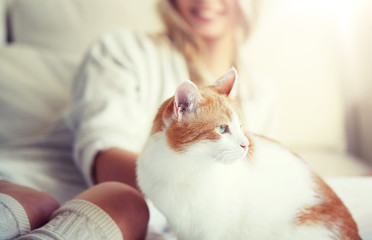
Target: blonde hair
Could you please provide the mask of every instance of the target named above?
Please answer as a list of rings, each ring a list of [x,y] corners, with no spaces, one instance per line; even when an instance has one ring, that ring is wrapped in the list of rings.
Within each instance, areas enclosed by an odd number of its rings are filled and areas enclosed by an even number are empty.
[[[166,34],[173,44],[176,49],[182,53],[186,60],[190,76],[190,77],[195,83],[199,83],[203,81],[202,74],[200,68],[201,64],[200,53],[204,48],[204,42],[192,33],[192,29],[178,11],[176,5],[175,0],[159,0],[158,7],[158,11],[165,25],[166,30]],[[236,36],[238,45],[242,41],[244,41],[248,37],[250,28],[248,19],[243,13],[242,9],[239,8],[239,31]],[[234,60],[237,62],[237,59]]]

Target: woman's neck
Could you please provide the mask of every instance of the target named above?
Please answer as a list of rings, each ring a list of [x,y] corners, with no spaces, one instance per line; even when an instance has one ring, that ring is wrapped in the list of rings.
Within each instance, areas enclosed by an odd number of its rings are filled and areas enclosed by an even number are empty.
[[[216,40],[215,39],[206,41],[206,51],[203,53],[202,58],[205,64],[207,70],[212,76],[214,80],[221,76],[229,69],[235,64],[236,57],[235,40],[232,34],[226,34],[225,36]]]

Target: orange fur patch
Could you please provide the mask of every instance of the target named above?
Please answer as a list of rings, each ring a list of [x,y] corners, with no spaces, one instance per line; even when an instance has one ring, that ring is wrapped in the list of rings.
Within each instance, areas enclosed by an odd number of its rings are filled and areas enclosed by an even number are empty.
[[[173,109],[174,97],[170,97],[172,98],[167,99],[159,108],[156,116],[153,122],[152,130],[151,131],[151,135],[153,135],[157,133],[162,131],[165,127],[165,123],[166,119],[170,119],[171,118],[173,113]]]
[[[173,116],[173,109],[174,97],[172,97],[163,103],[159,109],[158,113],[155,117],[151,134],[153,134],[165,130],[166,122],[170,122],[166,130],[169,146],[176,151],[184,151],[186,147],[201,141],[206,140],[216,141],[222,136],[214,130],[218,125],[229,125],[232,119],[231,105],[240,114],[236,103],[225,95],[218,94],[213,87],[208,87],[202,89],[199,91],[202,99],[201,103],[197,106],[196,111],[186,113],[181,122]]]
[[[316,183],[317,188],[316,191],[321,202],[319,204],[307,207],[298,214],[295,219],[295,224],[300,225],[305,225],[310,226],[319,224],[324,226],[336,235],[337,239],[348,240],[359,240],[361,239],[358,233],[358,229],[356,224],[350,213],[346,207],[340,199],[332,190],[319,176],[314,173],[313,177]]]

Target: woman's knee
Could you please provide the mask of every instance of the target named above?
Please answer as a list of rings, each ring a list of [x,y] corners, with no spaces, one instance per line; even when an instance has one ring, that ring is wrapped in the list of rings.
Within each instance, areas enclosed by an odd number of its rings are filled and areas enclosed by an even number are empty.
[[[30,224],[31,230],[39,227],[43,225],[48,221],[50,216],[59,206],[58,201],[51,195],[45,192],[39,191],[31,188],[16,184],[4,181],[0,181],[0,192],[8,195],[12,197],[18,201],[23,207],[27,213]]]
[[[121,230],[125,239],[140,239],[144,238],[146,233],[148,220],[149,220],[149,213],[147,205],[142,195],[135,189],[125,184],[116,182],[106,182],[97,185],[78,195],[75,199],[82,199],[93,203],[105,211],[115,222]]]

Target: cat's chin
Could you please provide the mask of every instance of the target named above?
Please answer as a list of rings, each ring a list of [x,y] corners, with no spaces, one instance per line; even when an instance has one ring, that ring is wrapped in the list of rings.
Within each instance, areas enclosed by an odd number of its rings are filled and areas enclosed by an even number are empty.
[[[246,149],[244,152],[240,152],[228,157],[223,158],[219,157],[215,157],[214,160],[216,163],[223,164],[227,165],[235,163],[245,158],[248,152]]]

